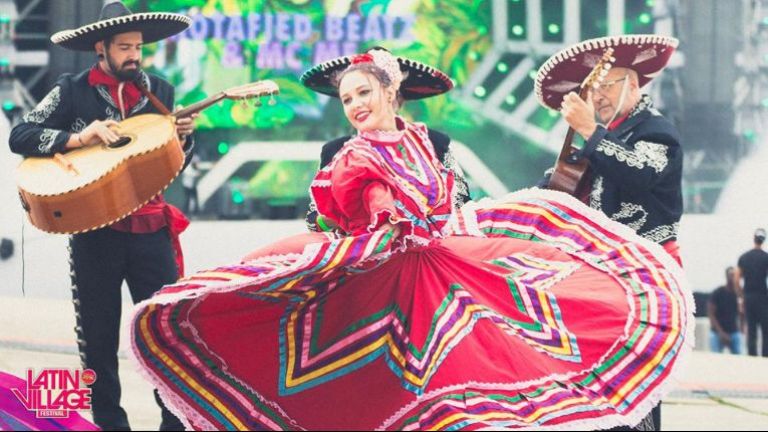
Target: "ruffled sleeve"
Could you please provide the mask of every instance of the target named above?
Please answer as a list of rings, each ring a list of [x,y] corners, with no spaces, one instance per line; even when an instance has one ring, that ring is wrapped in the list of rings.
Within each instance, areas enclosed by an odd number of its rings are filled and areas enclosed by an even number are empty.
[[[387,222],[395,224],[408,222],[395,206],[397,186],[392,178],[378,162],[376,156],[368,144],[359,139],[352,139],[337,156],[331,164],[320,172],[313,182],[311,189],[320,214],[337,222],[341,229],[350,234],[358,234],[375,230]]]

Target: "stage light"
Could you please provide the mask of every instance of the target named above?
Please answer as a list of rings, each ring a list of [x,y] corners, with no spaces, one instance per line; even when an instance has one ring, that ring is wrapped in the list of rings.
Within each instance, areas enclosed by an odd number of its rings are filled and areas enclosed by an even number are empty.
[[[503,62],[499,62],[496,67],[497,71],[503,73],[504,73],[508,72],[509,68],[507,64]]]
[[[548,25],[548,32],[551,34],[556,34],[560,33],[560,27],[558,24],[552,23]]]
[[[0,15],[0,24],[5,24],[10,22],[10,16],[6,15],[2,14],[4,15]]]
[[[5,78],[13,78],[13,68],[12,70],[10,59],[6,57],[0,57],[0,79]]]
[[[655,4],[655,0],[646,0],[645,4],[646,4],[647,7],[652,8]]]
[[[243,204],[245,200],[242,192],[238,190],[232,190],[231,196],[232,200],[232,202],[238,205],[239,205]]]
[[[17,105],[11,100],[4,100],[2,104],[2,109],[5,111],[12,111],[16,109]]]
[[[221,142],[220,141],[217,147],[217,150],[220,155],[224,155],[228,153],[230,148],[229,144],[225,142]]]
[[[475,88],[474,93],[478,98],[482,98],[485,97],[487,93],[486,89],[482,86],[479,86]]]
[[[648,13],[643,13],[638,16],[638,21],[642,24],[649,24],[651,21],[652,16]]]
[[[768,98],[764,98],[763,100],[762,98],[761,104],[763,108],[768,108]]]
[[[756,136],[755,130],[751,129],[746,129],[742,132],[742,136],[747,140],[751,142],[755,140]]]
[[[522,36],[524,33],[524,27],[521,25],[514,25],[512,28],[512,33],[516,36]]]
[[[517,102],[517,98],[513,95],[510,95],[505,98],[505,102],[506,104],[511,106],[515,104]]]
[[[533,69],[529,72],[528,77],[534,80],[536,80],[535,79],[537,75],[537,69]]]

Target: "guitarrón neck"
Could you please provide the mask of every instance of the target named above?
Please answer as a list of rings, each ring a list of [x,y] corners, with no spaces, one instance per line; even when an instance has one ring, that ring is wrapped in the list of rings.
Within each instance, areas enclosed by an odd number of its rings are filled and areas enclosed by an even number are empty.
[[[197,102],[177,111],[176,111],[171,114],[177,118],[182,118],[187,117],[197,112],[201,111],[210,106],[224,99],[225,97],[224,91],[214,95],[201,101]]]

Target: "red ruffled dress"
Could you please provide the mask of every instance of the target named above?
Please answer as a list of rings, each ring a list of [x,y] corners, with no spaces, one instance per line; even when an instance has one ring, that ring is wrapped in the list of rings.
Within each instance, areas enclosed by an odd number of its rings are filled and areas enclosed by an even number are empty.
[[[453,214],[450,201],[453,178],[436,159],[424,126],[398,120],[400,131],[362,133],[348,141],[329,166],[320,171],[310,187],[320,214],[335,220],[346,235],[302,234],[257,250],[245,262],[198,273],[169,286],[136,308],[132,328],[132,348],[144,374],[157,386],[169,407],[194,429],[320,429],[324,430],[529,428],[538,426],[596,428],[638,423],[664,395],[666,386],[692,344],[692,302],[679,266],[660,248],[572,198],[556,192],[535,190],[513,193],[500,200],[472,201]],[[400,236],[379,227],[386,222],[400,226]]]

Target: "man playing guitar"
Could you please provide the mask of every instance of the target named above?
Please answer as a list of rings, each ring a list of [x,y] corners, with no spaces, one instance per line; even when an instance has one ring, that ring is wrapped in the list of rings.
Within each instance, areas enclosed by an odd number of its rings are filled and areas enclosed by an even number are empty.
[[[676,128],[656,110],[650,97],[641,93],[641,88],[664,69],[678,43],[676,39],[657,35],[621,35],[588,40],[553,55],[538,71],[535,88],[541,104],[551,109],[559,110],[570,127],[585,140],[583,147],[567,155],[568,163],[588,165],[591,178],[586,183],[586,200],[589,205],[633,229],[641,236],[659,244],[680,263],[679,251],[676,240],[683,207],[681,182],[683,153]],[[612,66],[603,72],[602,79],[586,89],[586,101],[578,96],[579,86],[608,49],[612,49]],[[657,406],[653,412],[653,425],[650,416],[636,426],[637,430],[660,429],[660,414]],[[560,190],[547,179],[547,187]]]

